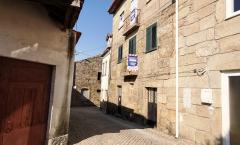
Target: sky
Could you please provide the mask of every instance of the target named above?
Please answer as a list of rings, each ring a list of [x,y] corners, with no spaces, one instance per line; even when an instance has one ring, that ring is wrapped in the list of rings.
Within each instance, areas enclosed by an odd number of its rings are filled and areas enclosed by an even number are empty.
[[[85,0],[84,5],[77,22],[75,26],[75,30],[82,32],[82,35],[76,47],[76,61],[80,60],[97,55],[102,53],[106,47],[106,38],[107,34],[112,32],[112,15],[110,15],[107,11],[110,6],[112,2],[112,0]]]

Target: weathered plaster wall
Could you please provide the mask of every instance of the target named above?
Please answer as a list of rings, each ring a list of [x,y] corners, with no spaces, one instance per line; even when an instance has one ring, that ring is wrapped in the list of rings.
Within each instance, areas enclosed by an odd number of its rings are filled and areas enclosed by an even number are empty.
[[[48,144],[54,144],[53,142],[59,141],[57,137],[62,136],[63,143],[67,141],[70,98],[70,89],[72,80],[71,79],[71,69],[69,61],[72,56],[68,56],[68,36],[66,32],[62,32],[53,21],[49,18],[47,13],[44,8],[39,5],[21,0],[14,0],[12,1],[0,1],[0,20],[1,18],[0,27],[0,55],[2,56],[19,59],[26,60],[34,62],[38,62],[46,64],[53,65],[55,69],[53,73],[53,79],[49,113],[49,122],[47,136],[47,140]],[[70,71],[67,70],[70,68]]]
[[[199,144],[212,144],[210,145],[220,144],[222,135],[221,130],[222,126],[221,111],[222,106],[221,101],[221,71],[239,70],[240,66],[239,62],[240,46],[239,48],[240,31],[239,27],[240,21],[240,15],[226,20],[226,0],[180,0],[179,11],[179,27],[180,31],[179,38],[180,63],[179,67],[180,71],[179,85],[180,89],[180,99],[181,113],[180,132],[181,136],[192,140]],[[201,99],[201,90],[210,88],[213,92],[213,103],[210,105],[203,105]],[[198,76],[193,70],[202,68],[207,71],[204,75]],[[186,90],[190,90],[190,98],[186,99]],[[185,106],[186,102],[190,102],[190,105]]]
[[[96,56],[96,57],[89,58],[78,62],[74,62],[76,63],[75,77],[75,81],[76,89],[79,93],[79,95],[75,96],[71,96],[80,99],[74,99],[73,97],[73,101],[83,101],[84,99],[85,98],[81,99],[82,96],[80,94],[82,89],[88,89],[90,90],[90,94],[89,99],[94,105],[99,106],[100,106],[100,93],[102,92],[97,92],[101,90],[101,77],[100,75],[100,80],[98,80],[98,72],[101,72],[101,65],[102,59],[100,56]],[[81,102],[71,102],[77,105],[80,104],[81,106]]]
[[[171,0],[160,1],[158,0],[152,0],[148,3],[143,0],[138,0],[138,7],[140,10],[140,28],[127,37],[123,37],[123,30],[118,30],[119,16],[124,9],[125,13],[125,19],[130,13],[130,1],[125,1],[123,4],[114,16],[113,21],[113,44],[111,56],[111,76],[109,94],[109,101],[117,105],[118,104],[117,91],[117,86],[121,85],[123,90],[122,97],[122,106],[133,109],[135,114],[138,114],[148,119],[147,111],[148,97],[146,87],[155,87],[158,89],[157,96],[158,103],[157,114],[157,129],[173,135],[175,131],[175,58],[175,36],[175,24],[174,20],[175,16],[175,6]],[[126,70],[129,40],[131,38],[136,35],[137,41],[137,52],[139,63],[138,75],[135,81],[130,82],[124,81],[124,74]],[[157,22],[157,33],[158,37],[157,39],[158,43],[157,50],[147,53],[145,52],[146,44],[146,28]],[[123,61],[119,64],[117,63],[118,51],[118,47],[123,45]]]

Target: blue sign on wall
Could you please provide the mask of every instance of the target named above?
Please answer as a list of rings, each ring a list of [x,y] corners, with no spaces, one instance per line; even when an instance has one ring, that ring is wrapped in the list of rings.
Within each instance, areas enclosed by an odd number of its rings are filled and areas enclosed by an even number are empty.
[[[137,55],[135,55],[129,54],[128,59],[128,63],[127,61],[128,65],[127,67],[128,71],[134,71],[138,70],[138,59]]]

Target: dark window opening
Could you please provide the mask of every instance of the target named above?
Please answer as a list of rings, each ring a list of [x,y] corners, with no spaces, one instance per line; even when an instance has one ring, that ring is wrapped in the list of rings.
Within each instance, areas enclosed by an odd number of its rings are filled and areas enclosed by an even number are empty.
[[[120,46],[118,49],[118,63],[121,63],[122,62],[123,54],[123,46]]]
[[[239,11],[240,9],[240,0],[234,0],[234,12]]]
[[[98,89],[97,92],[100,93],[102,91]]]
[[[101,80],[101,72],[98,72],[97,80]]]
[[[172,0],[172,4],[176,2],[176,0]]]

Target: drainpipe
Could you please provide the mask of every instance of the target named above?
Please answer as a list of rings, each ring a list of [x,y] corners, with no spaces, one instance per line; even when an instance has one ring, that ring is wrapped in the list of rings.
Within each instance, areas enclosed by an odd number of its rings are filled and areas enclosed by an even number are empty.
[[[176,0],[176,9],[175,7],[176,13],[176,35],[175,40],[176,44],[175,45],[176,49],[175,47],[176,51],[176,133],[175,137],[178,138],[179,138],[179,82],[178,84],[179,80],[179,46],[178,48],[179,41],[178,37],[179,33],[178,16],[179,16],[178,9],[179,2],[180,1]]]

